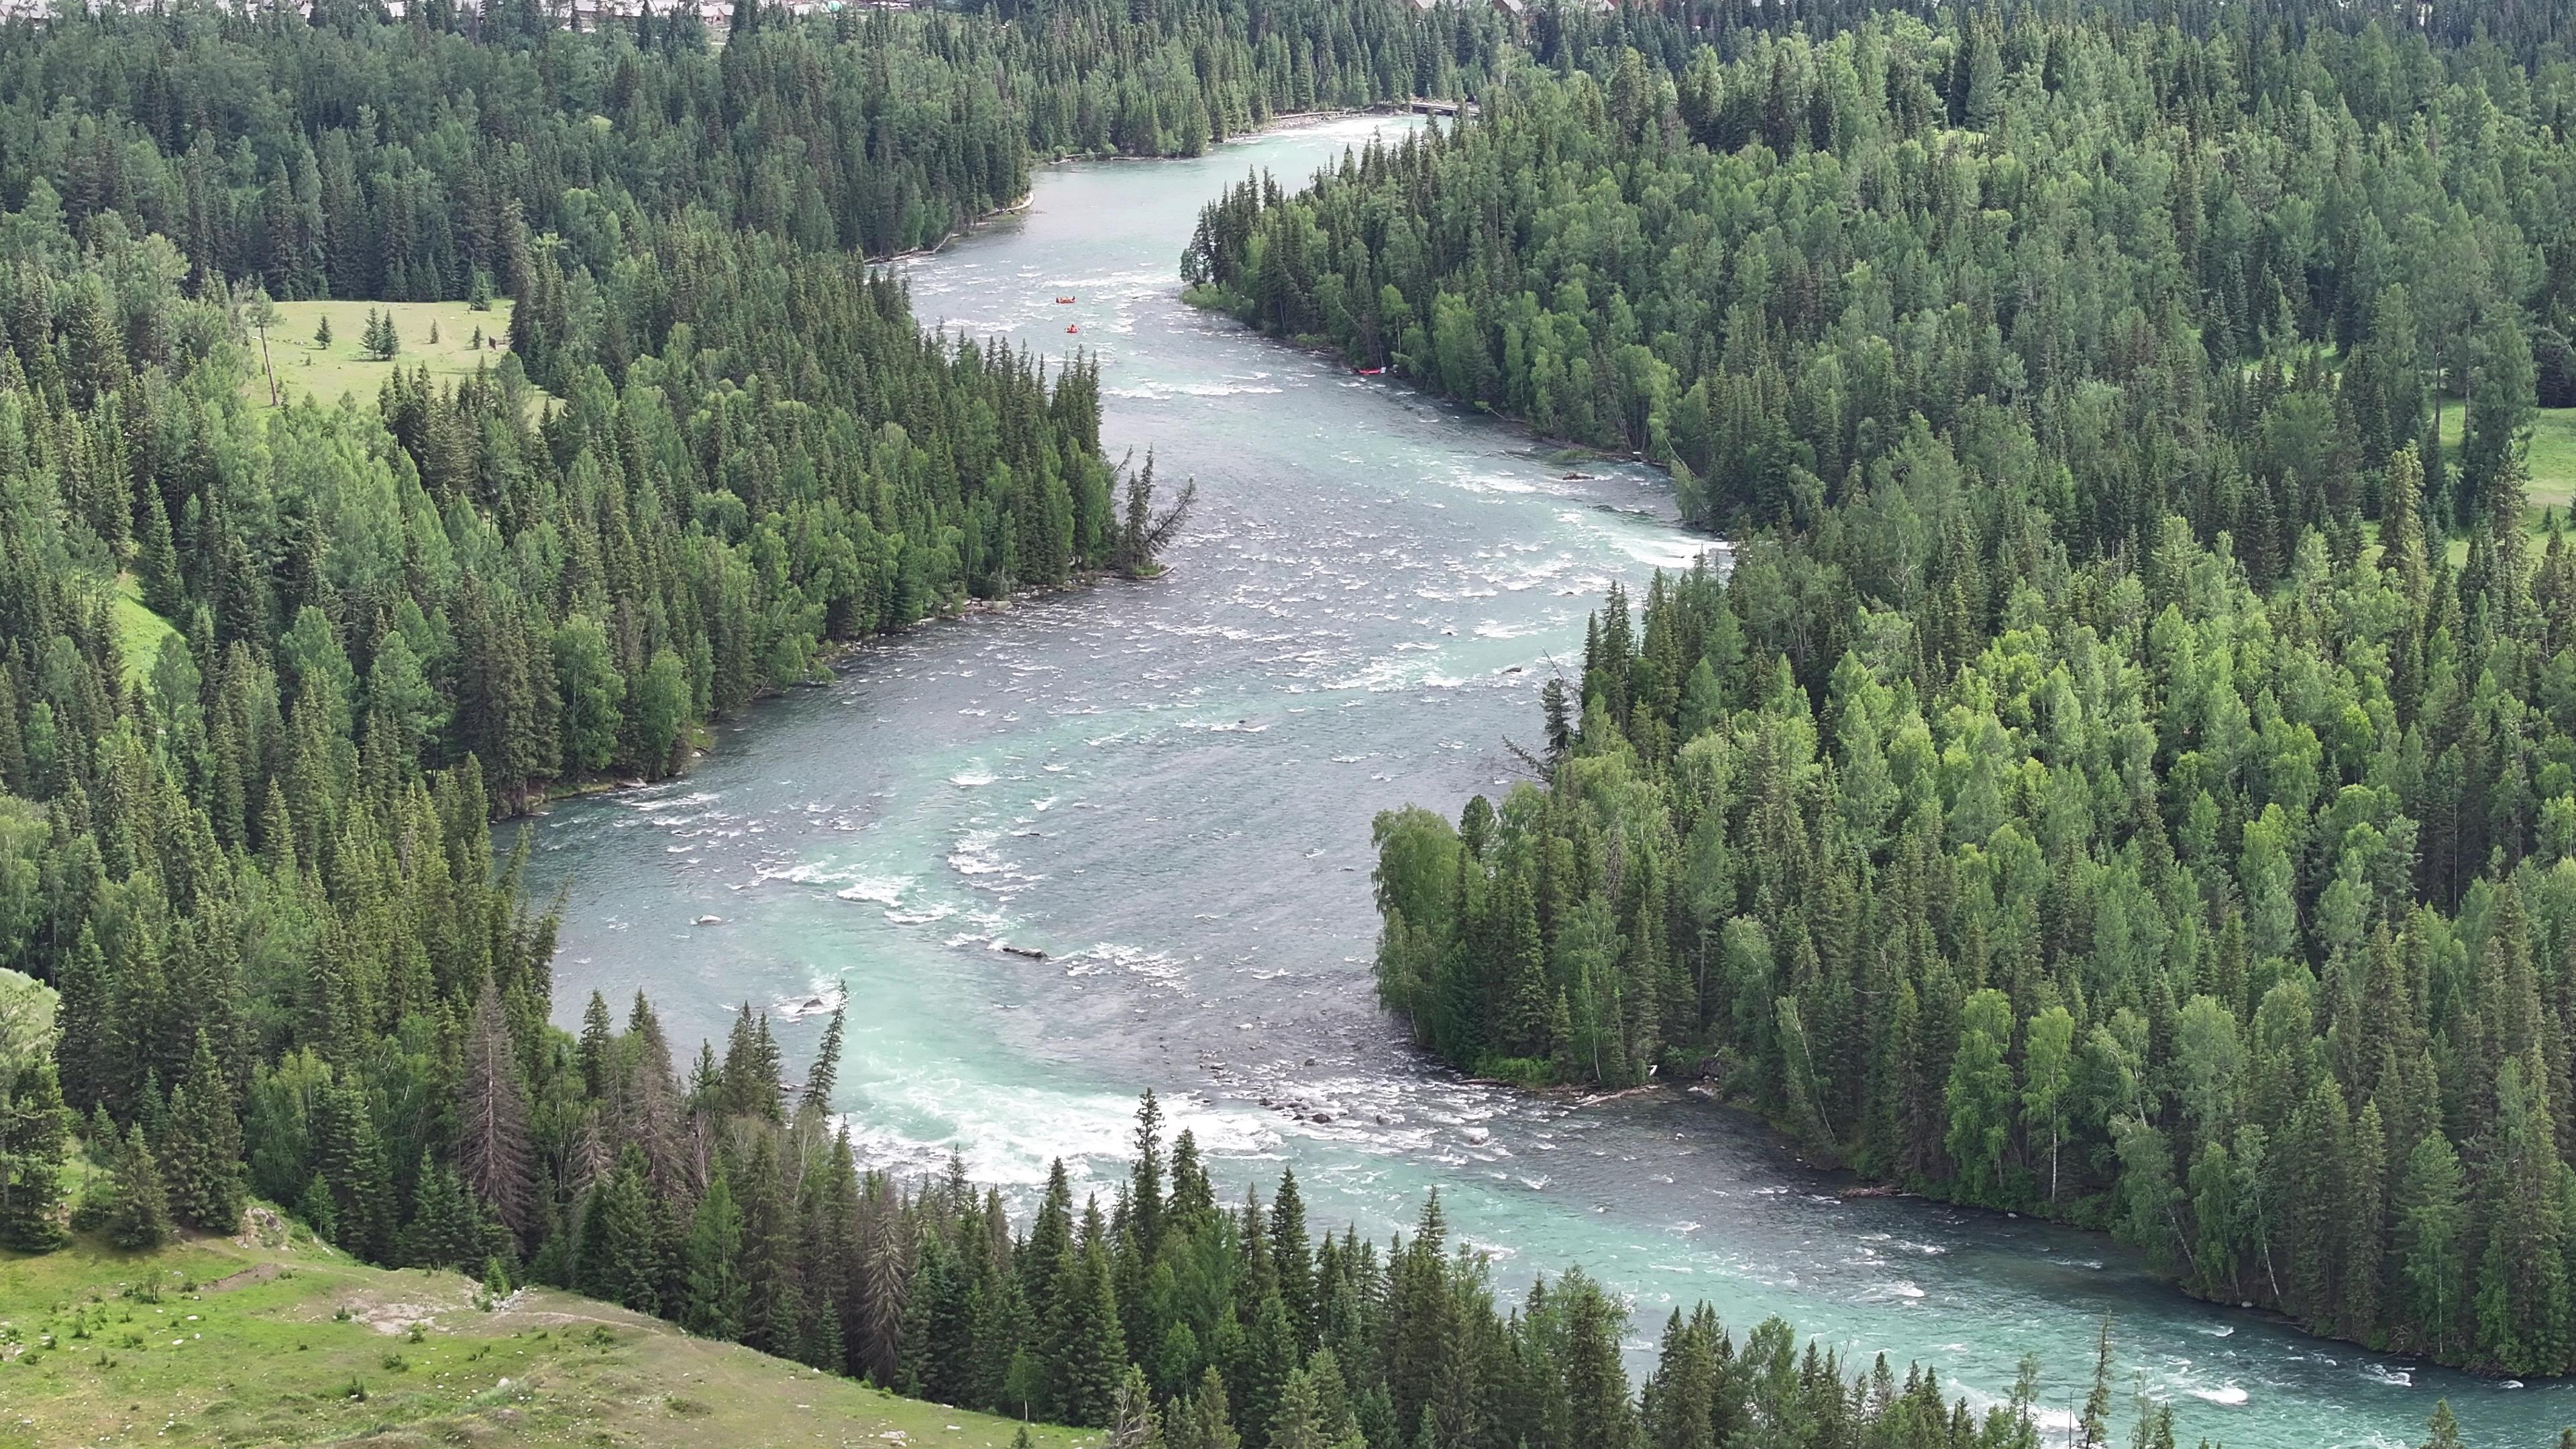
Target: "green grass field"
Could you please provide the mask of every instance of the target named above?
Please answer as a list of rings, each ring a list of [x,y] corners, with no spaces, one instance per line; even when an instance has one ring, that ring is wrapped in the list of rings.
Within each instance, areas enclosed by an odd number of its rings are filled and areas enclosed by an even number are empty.
[[[1007,1449],[1017,1423],[904,1399],[739,1347],[688,1337],[663,1322],[551,1290],[527,1290],[484,1312],[473,1280],[453,1274],[361,1267],[255,1208],[260,1240],[202,1239],[148,1254],[121,1254],[90,1240],[35,1258],[0,1252],[0,1449],[51,1449],[74,1444],[322,1445],[354,1441],[412,1449],[435,1445],[630,1446],[930,1446]],[[1098,1442],[1098,1432],[1032,1428],[1034,1442],[1055,1449]]]
[[[139,584],[130,573],[118,576],[113,612],[122,669],[129,685],[149,677],[163,639],[177,635],[177,628],[145,605]]]
[[[2529,497],[2535,528],[2543,511],[2553,509],[2565,520],[2572,497],[2576,498],[2576,408],[2538,410],[2529,444]],[[2441,433],[2446,457],[2455,458],[2464,432],[2465,410],[2462,402],[2446,400],[2440,409]]]
[[[268,354],[283,401],[290,404],[310,395],[330,404],[345,394],[371,406],[395,365],[411,370],[426,364],[434,380],[470,375],[478,364],[497,368],[503,356],[512,302],[501,298],[488,311],[474,312],[463,302],[298,301],[276,303],[280,321],[267,335]],[[359,344],[369,311],[391,311],[402,345],[390,362],[369,358]],[[252,397],[265,399],[268,375],[257,368],[248,389]],[[333,336],[327,349],[314,341],[320,319],[329,318]],[[484,341],[479,348],[474,341],[478,329]]]
[[[2545,521],[2553,511],[2562,525],[2576,527],[2576,518],[2570,518],[2571,500],[2576,500],[2576,408],[2537,410],[2529,445],[2526,530],[2536,538],[2542,536]],[[2465,403],[2446,399],[2440,407],[2440,426],[2445,457],[2455,464],[2465,422]],[[2467,540],[2453,539],[2447,552],[2454,566],[2467,560]]]

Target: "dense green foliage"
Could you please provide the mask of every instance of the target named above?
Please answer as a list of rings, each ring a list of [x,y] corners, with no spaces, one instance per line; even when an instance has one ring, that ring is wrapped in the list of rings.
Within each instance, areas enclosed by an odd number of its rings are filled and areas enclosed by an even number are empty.
[[[654,149],[589,151],[579,167],[603,192],[565,191],[562,170],[503,165],[555,112],[459,111],[455,179],[521,177],[564,231],[534,232],[509,185],[443,216],[491,225],[488,245],[413,267],[365,206],[296,237],[314,270],[282,282],[508,293],[510,352],[449,386],[395,369],[375,405],[267,407],[246,342],[275,321],[266,293],[225,280],[251,235],[220,220],[237,192],[188,182],[190,158],[350,154],[345,122],[374,136],[370,84],[434,112],[470,92],[427,83],[448,72],[531,64],[518,44],[368,23],[310,29],[191,13],[8,29],[10,113],[40,137],[8,147],[15,204],[0,224],[0,960],[58,991],[56,1049],[0,1056],[0,1241],[40,1249],[60,1240],[66,1120],[79,1119],[99,1170],[71,1220],[145,1247],[180,1225],[230,1231],[250,1190],[292,1205],[356,1255],[377,1262],[571,1262],[580,1219],[598,1210],[601,1103],[549,1021],[552,926],[494,866],[488,819],[563,780],[671,773],[706,722],[814,673],[826,644],[902,627],[936,611],[1110,568],[1145,574],[1178,511],[1154,506],[1150,466],[1124,476],[1100,457],[1095,372],[921,332],[900,285],[866,266],[858,236],[736,224],[749,179],[716,169],[675,181]],[[536,37],[537,61],[610,60],[645,88],[714,77],[704,47],[665,25],[648,51],[618,38]],[[151,129],[166,88],[134,88],[135,117],[87,117],[69,97],[183,64],[190,104],[242,103],[237,134]],[[942,203],[973,210],[1017,193],[1017,171]],[[225,64],[298,77],[276,89],[218,78]],[[931,85],[938,66],[889,47],[896,75]],[[155,177],[201,204],[165,216]],[[943,134],[960,145],[973,120],[941,106]],[[369,171],[367,208],[402,191]],[[115,132],[105,149],[52,144]]]
[[[1166,1161],[1150,1104],[1116,1208],[1077,1215],[1061,1177],[1016,1238],[993,1196],[866,1175],[826,1126],[839,1031],[791,1105],[766,1021],[751,1013],[683,1079],[648,1004],[552,1028],[552,923],[493,862],[489,820],[562,781],[673,772],[705,723],[814,673],[823,648],[1021,587],[1150,568],[1178,515],[1101,457],[1095,373],[923,332],[869,256],[924,245],[1023,193],[1032,155],[1187,152],[1283,110],[1481,89],[1507,67],[1504,24],[1482,8],[1198,2],[785,21],[747,3],[718,50],[689,13],[579,36],[514,3],[475,25],[435,4],[399,25],[326,4],[316,25],[185,8],[0,30],[0,959],[58,991],[59,1046],[0,1060],[0,1243],[40,1251],[77,1226],[138,1249],[277,1200],[356,1257],[561,1282],[822,1367],[1191,1446],[2029,1445],[2028,1397],[1978,1423],[1921,1375],[1858,1377],[1772,1323],[1735,1345],[1705,1313],[1669,1324],[1659,1375],[1631,1400],[1613,1304],[1574,1276],[1505,1311],[1437,1218],[1389,1249],[1308,1235],[1293,1189],[1227,1212],[1185,1137]],[[1385,823],[1386,991],[1452,1056],[1618,1082],[1706,1041],[1742,1087],[1865,1165],[1963,1197],[2124,1224],[2194,1283],[2452,1358],[2547,1370],[2576,1355],[2566,1280],[2576,1189],[2556,1142],[2576,1129],[2576,663],[2564,663],[2576,563],[2522,544],[2515,433],[2561,359],[2564,283],[2563,73],[2331,27],[2230,63],[2224,38],[1871,22],[1827,46],[1771,38],[1788,10],[1727,6],[1533,27],[1541,59],[1609,80],[1518,78],[1486,127],[1358,161],[1308,201],[1249,191],[1212,213],[1192,266],[1267,326],[1318,333],[1554,427],[1670,457],[1703,514],[1788,525],[1737,564],[1602,616],[1550,794]],[[280,297],[506,297],[509,353],[452,386],[401,370],[371,407],[257,404],[250,349]],[[2423,368],[2471,401],[2456,470],[2421,424]],[[2130,235],[2165,218],[2214,238],[2179,266]],[[72,1207],[59,1168],[77,1122],[96,1169]],[[2320,1204],[2388,1227],[2325,1245]],[[2476,534],[2464,570],[2426,543],[2456,521]]]
[[[2151,539],[2163,514],[2180,511],[2203,537],[2228,529],[2260,582],[2278,576],[2301,528],[2372,513],[2371,470],[2427,429],[2426,382],[2453,389],[2513,348],[2553,403],[2576,402],[2576,153],[2562,133],[2576,107],[2576,71],[2560,60],[2528,75],[2491,50],[2445,54],[2417,39],[2323,31],[2293,49],[2270,31],[2197,40],[2168,29],[2038,25],[1939,32],[1899,19],[1835,36],[1764,41],[1729,65],[1702,48],[1671,74],[1632,51],[1594,53],[1605,78],[1520,75],[1490,98],[1483,121],[1352,158],[1293,198],[1257,181],[1207,209],[1184,267],[1211,295],[1271,332],[1307,336],[1553,434],[1670,463],[1693,521],[1806,529],[1877,490],[1926,431],[1978,475],[2032,473],[2060,537],[2085,554]],[[2505,435],[2474,417],[2454,470],[2428,452],[2436,519],[2466,521],[2496,469]],[[2348,386],[2254,390],[2246,369],[2268,357],[2295,373],[2309,345],[2336,350]]]
[[[1429,384],[1671,460],[1693,514],[1750,528],[1727,572],[1656,581],[1639,622],[1619,595],[1594,621],[1580,684],[1547,688],[1546,783],[1448,821],[1417,810],[1380,819],[1381,992],[1445,1058],[1523,1077],[1622,1083],[1701,1069],[1864,1172],[1949,1198],[2115,1229],[2201,1295],[2276,1307],[2319,1331],[2510,1373],[2565,1373],[2576,1352],[2576,554],[2527,532],[2523,450],[2538,390],[2563,385],[2576,217],[2575,71],[2368,29],[2245,32],[1894,21],[1659,72],[1626,51],[1563,83],[1527,76],[1464,133],[1358,159],[1296,198],[1252,188],[1210,211],[1191,265],[1259,323],[1385,354]],[[2430,402],[2465,394],[2465,435],[2441,439]]]
[[[51,183],[76,228],[103,210],[174,241],[198,277],[215,273],[284,297],[446,300],[503,275],[509,206],[595,264],[639,224],[695,209],[723,225],[877,255],[923,247],[1026,192],[1030,159],[1071,153],[1186,154],[1287,111],[1399,101],[1416,90],[1445,95],[1483,75],[1499,35],[1482,13],[1443,8],[1427,16],[1372,0],[1295,0],[1246,6],[1197,0],[1138,10],[1085,0],[1036,8],[1019,21],[850,9],[809,25],[744,13],[726,44],[711,48],[693,13],[585,34],[559,29],[534,6],[504,6],[470,39],[463,18],[421,12],[417,23],[280,24],[209,6],[166,15],[111,10],[92,20],[0,30],[0,195],[18,199],[39,176]]]

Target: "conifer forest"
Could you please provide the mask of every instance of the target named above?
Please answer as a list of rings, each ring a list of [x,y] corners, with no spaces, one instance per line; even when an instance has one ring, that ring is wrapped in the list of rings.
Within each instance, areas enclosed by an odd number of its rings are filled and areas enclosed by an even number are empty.
[[[0,1405],[76,1371],[9,1321],[11,1273],[93,1252],[121,1274],[274,1224],[330,1262],[574,1293],[828,1376],[1127,1449],[2002,1449],[2575,1441],[2576,1193],[2576,0],[947,0],[909,4],[173,3],[12,7],[0,21]],[[1855,1206],[1918,1232],[2136,1265],[2137,1287],[2019,1292],[1983,1323],[1740,1267]],[[1992,1259],[1932,1246],[1917,1279],[1961,1284]],[[2230,1345],[2195,1364],[2157,1334],[2182,1321]],[[1788,1207],[1716,1192],[1718,1155]]]

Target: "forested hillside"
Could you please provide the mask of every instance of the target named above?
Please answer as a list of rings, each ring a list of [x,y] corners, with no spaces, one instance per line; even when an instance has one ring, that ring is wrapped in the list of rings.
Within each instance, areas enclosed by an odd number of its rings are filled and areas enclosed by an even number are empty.
[[[1865,1166],[1959,1196],[2125,1225],[2194,1283],[2461,1361],[2552,1370],[2576,1355],[2566,1282],[2576,1081],[2576,665],[2560,668],[2576,562],[2523,533],[2520,428],[2564,372],[2568,76],[2523,8],[2498,42],[2196,16],[2192,33],[2024,18],[1944,32],[1837,3],[1507,22],[1485,7],[1141,0],[788,21],[748,2],[718,47],[688,9],[578,35],[528,5],[252,18],[194,6],[0,26],[0,964],[0,1110],[0,1246],[39,1253],[78,1231],[135,1250],[273,1199],[351,1256],[569,1286],[807,1363],[940,1397],[1199,1446],[2032,1445],[2029,1394],[1979,1421],[1925,1376],[1860,1375],[1772,1324],[1733,1343],[1705,1313],[1669,1323],[1659,1375],[1631,1400],[1615,1304],[1577,1276],[1504,1308],[1437,1218],[1392,1248],[1308,1236],[1293,1188],[1228,1211],[1185,1137],[1166,1154],[1149,1104],[1124,1192],[1079,1214],[1060,1180],[1022,1233],[959,1178],[913,1190],[866,1172],[827,1124],[840,1032],[794,1090],[759,1014],[684,1070],[645,1000],[553,1027],[553,920],[494,855],[490,823],[562,787],[675,772],[710,723],[816,672],[825,649],[1019,589],[1152,569],[1181,508],[1103,454],[1094,368],[925,332],[872,258],[927,245],[1022,195],[1035,157],[1187,153],[1283,111],[1475,92],[1486,123],[1354,164],[1307,200],[1251,190],[1213,212],[1191,265],[1220,298],[1562,431],[1672,461],[1699,517],[1757,528],[1731,574],[1663,585],[1640,636],[1615,604],[1550,732],[1554,790],[1384,826],[1388,995],[1459,1060],[1620,1082],[1710,1045],[1737,1084]],[[390,313],[365,326],[377,397],[274,405],[279,302],[491,304],[486,368],[408,366]],[[2467,399],[2459,440],[2430,425],[2445,388]],[[2322,1204],[2386,1232],[2331,1234]]]
[[[657,1203],[689,1209],[731,1168],[762,1231],[755,1130],[707,1117],[677,1185],[667,1136],[634,1135],[551,1013],[552,922],[494,859],[489,823],[563,783],[672,773],[707,722],[817,672],[821,650],[985,598],[1110,570],[1146,574],[1176,512],[1154,503],[1150,464],[1123,474],[1101,457],[1095,371],[920,330],[901,284],[867,266],[863,248],[924,241],[1024,188],[1027,117],[996,104],[986,127],[964,93],[992,76],[937,60],[951,21],[878,20],[874,92],[850,36],[752,25],[718,59],[688,19],[597,37],[498,26],[481,37],[346,17],[313,28],[188,10],[0,30],[9,131],[0,153],[0,962],[58,999],[59,1039],[12,1031],[0,1072],[0,1243],[40,1251],[82,1224],[136,1246],[180,1224],[228,1232],[251,1189],[275,1198],[365,1261],[453,1263],[590,1283],[579,1253],[626,1142],[655,1151]],[[269,282],[286,294],[511,299],[484,342],[495,362],[445,381],[399,366],[405,339],[374,315],[364,347],[395,362],[378,398],[272,407]],[[762,117],[810,119],[792,88],[826,80],[879,98],[937,96],[878,130],[921,153],[811,157],[786,171],[802,201],[726,164],[795,151]],[[773,1345],[838,1312],[819,1294],[733,1331]],[[76,1130],[96,1191],[67,1204],[63,1157]],[[621,74],[638,109],[619,122],[597,109]],[[743,148],[706,144],[719,117]]]
[[[2055,534],[2087,555],[2151,536],[2163,514],[2183,512],[2203,537],[2228,529],[2262,584],[2280,573],[2303,526],[2348,526],[2376,511],[2372,475],[2399,446],[2423,438],[2435,521],[2466,524],[2536,381],[2553,405],[2576,404],[2567,334],[2576,297],[2576,149],[2564,143],[2576,76],[2563,61],[2527,74],[2491,50],[2439,53],[2418,38],[2319,31],[2297,46],[2270,29],[2200,40],[2166,29],[1977,23],[1951,34],[1897,21],[1866,25],[1823,44],[1765,40],[1728,65],[1702,47],[1672,74],[1633,51],[1596,53],[1602,79],[1522,75],[1491,97],[1484,122],[1367,153],[1293,198],[1255,181],[1207,210],[1184,266],[1189,278],[1266,331],[1324,339],[1353,358],[1580,443],[1639,452],[1674,468],[1687,517],[1716,526],[1818,528],[1825,512],[1860,500],[1919,423],[1983,476],[2030,472]],[[2511,398],[2473,394],[2467,438],[2432,435],[2427,396],[2509,373]]]
[[[1030,161],[1070,153],[1187,154],[1283,112],[1381,103],[1475,86],[1503,37],[1483,14],[1444,7],[1426,16],[1371,0],[1295,0],[1241,7],[1191,0],[1140,9],[1071,0],[1034,8],[1018,21],[853,9],[807,24],[744,6],[725,45],[711,46],[693,7],[588,35],[558,29],[537,6],[500,5],[486,22],[379,23],[350,10],[327,24],[268,26],[207,7],[0,31],[0,189],[13,203],[44,178],[76,229],[103,210],[171,240],[190,263],[192,283],[212,274],[281,298],[447,299],[504,285],[505,214],[515,201],[533,231],[559,234],[572,257],[603,268],[637,227],[693,212],[724,226],[767,231],[811,250],[848,249],[879,255],[925,246],[1026,193]]]
[[[1616,1083],[1705,1071],[1862,1172],[1952,1199],[2113,1228],[2200,1295],[2279,1308],[2322,1333],[2519,1374],[2576,1366],[2576,754],[2576,558],[2527,485],[2534,405],[2565,402],[2576,255],[2576,77],[2559,49],[2446,48],[2396,28],[2223,23],[2206,32],[1976,17],[1934,29],[1901,17],[1659,65],[1629,50],[1563,80],[1516,72],[1476,125],[1356,159],[1293,197],[1256,184],[1209,211],[1189,266],[1261,326],[1313,335],[1554,431],[1669,461],[1692,517],[1739,532],[1730,570],[1657,580],[1638,619],[1617,593],[1594,621],[1580,675],[1548,686],[1542,784],[1446,819],[1417,809],[1380,818],[1381,993],[1455,1063],[1533,1078]],[[2465,425],[2444,437],[2435,403],[2462,397]]]

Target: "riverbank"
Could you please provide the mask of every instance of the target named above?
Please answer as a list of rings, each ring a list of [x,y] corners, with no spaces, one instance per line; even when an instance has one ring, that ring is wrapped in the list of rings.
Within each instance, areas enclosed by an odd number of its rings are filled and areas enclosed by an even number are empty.
[[[1180,297],[1190,307],[1227,317],[1271,345],[1308,353],[1359,376],[1379,376],[1431,400],[1468,410],[1520,434],[1537,449],[1544,449],[1551,465],[1593,462],[1649,468],[1676,484],[1676,504],[1680,504],[1678,481],[1668,465],[1636,450],[1614,450],[1545,432],[1524,418],[1481,402],[1464,401],[1424,385],[1398,369],[1392,360],[1369,373],[1362,373],[1358,361],[1328,339],[1310,335],[1283,337],[1269,332],[1245,315],[1244,299],[1221,286],[1212,283],[1184,286]],[[1720,536],[1685,517],[1667,521],[1674,526],[1724,542]],[[1567,475],[1560,481],[1588,481],[1589,476],[1577,473]]]
[[[1104,437],[1155,441],[1163,473],[1201,480],[1199,515],[1154,589],[1100,589],[875,642],[830,685],[769,700],[679,787],[628,803],[566,806],[532,826],[528,890],[563,899],[555,994],[570,1029],[589,990],[649,994],[674,1042],[723,1041],[738,1003],[801,1003],[847,984],[850,1047],[835,1100],[865,1161],[907,1175],[941,1172],[952,1151],[1024,1213],[1061,1156],[1079,1196],[1125,1182],[1136,1089],[1152,1084],[1230,1199],[1294,1166],[1310,1224],[1350,1225],[1382,1246],[1437,1188],[1453,1237],[1487,1256],[1500,1295],[1577,1266],[1629,1303],[1637,1373],[1668,1310],[1708,1299],[1738,1332],[1775,1313],[1853,1362],[1913,1363],[1977,1407],[2008,1394],[2024,1357],[2040,1361],[2053,1419],[2081,1389],[2104,1317],[2118,1325],[2117,1442],[2127,1442],[2130,1389],[2179,1406],[2181,1438],[2255,1449],[2418,1443],[2434,1397],[2450,1396],[2475,1443],[2551,1443],[2576,1394],[2556,1387],[2513,1392],[2404,1359],[2353,1352],[2184,1298],[2099,1236],[1925,1201],[1839,1197],[1849,1178],[1801,1166],[1763,1125],[1666,1091],[1593,1104],[1469,1083],[1413,1054],[1370,996],[1369,822],[1377,810],[1489,791],[1511,764],[1495,741],[1527,731],[1548,657],[1568,658],[1608,581],[1636,590],[1706,545],[1637,511],[1668,511],[1669,488],[1631,468],[1579,482],[1485,417],[1378,386],[1180,306],[1168,275],[1201,205],[1251,168],[1300,175],[1368,138],[1366,119],[1282,132],[1191,162],[1050,168],[1027,214],[916,266],[909,280],[923,321],[1044,348],[1063,335],[1055,293],[1075,290],[1103,353]],[[808,1060],[829,1013],[772,1017],[786,1059]]]
[[[1211,137],[1207,150],[1211,150],[1303,127],[1364,115],[1406,116],[1412,112],[1391,106],[1358,109],[1280,113],[1247,130]],[[931,246],[869,257],[870,262],[893,265],[936,256],[956,241],[975,235],[1002,218],[1026,212],[1034,197],[1034,181],[1031,190],[1007,205],[995,207],[950,230]],[[1063,152],[1037,161],[1032,172],[1051,166],[1084,162],[1111,161],[1163,162],[1194,159],[1190,154],[1139,155],[1112,151],[1108,152]]]
[[[1019,599],[1092,588],[1108,577],[1123,577],[1110,570],[1087,570],[1064,582],[1021,586],[1002,599],[969,598],[899,628],[847,639],[824,641],[814,660],[815,675],[803,683],[820,684],[864,650],[927,625],[1007,608]],[[713,752],[712,726],[721,721],[708,721],[693,729],[679,767],[656,781],[621,775],[552,781],[515,803],[517,807],[494,814],[495,821],[523,819],[543,812],[548,805],[647,787],[684,777]],[[934,258],[956,242],[973,237],[1006,218],[1026,214],[1035,199],[1034,183],[1030,192],[1009,205],[990,210],[948,233],[932,246],[869,260],[891,267]],[[1404,113],[1387,110],[1304,112],[1275,115],[1263,126],[1220,139],[1216,145],[1241,144],[1266,136],[1361,115]],[[1170,162],[1174,157],[1068,156],[1041,163],[1042,167],[1078,162],[1117,159]],[[1152,582],[1168,571],[1158,564],[1151,572],[1134,576],[1133,582]],[[753,696],[753,702],[776,697],[782,690],[762,689]]]

